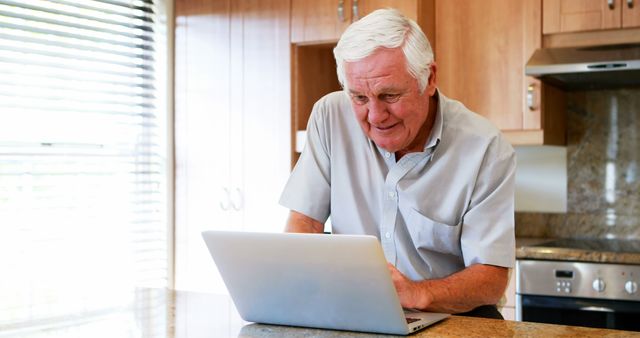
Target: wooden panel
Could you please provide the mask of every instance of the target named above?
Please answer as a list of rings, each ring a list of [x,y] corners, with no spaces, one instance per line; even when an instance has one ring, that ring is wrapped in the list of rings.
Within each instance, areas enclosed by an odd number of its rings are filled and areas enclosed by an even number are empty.
[[[628,0],[623,0],[622,9],[622,26],[625,28],[636,27],[640,27],[640,4],[638,0],[634,0],[631,6],[628,2]]]
[[[420,0],[418,3],[418,9],[417,22],[429,40],[430,43],[435,54],[436,46],[436,30],[435,26],[436,22],[435,17],[435,0]]]
[[[566,145],[566,110],[567,104],[565,92],[552,86],[544,84],[542,87],[542,94],[541,101],[543,114],[542,117],[542,123],[543,129],[515,130],[508,130],[502,132],[512,145]]]
[[[337,77],[335,60],[332,52],[334,44],[329,44],[325,45],[316,45],[294,46],[292,53],[292,116],[292,144],[291,148],[292,166],[297,162],[298,155],[295,150],[296,138],[296,131],[306,130],[307,123],[312,109],[315,102],[323,96],[334,91],[341,90]]]
[[[312,1],[304,0],[292,0],[291,7],[291,41],[295,43],[306,42],[318,42],[337,41],[342,33],[351,22],[351,0],[344,1],[344,14],[342,22],[338,16],[338,12],[339,0],[316,0]]]
[[[359,17],[363,17],[377,9],[386,8],[393,8],[397,9],[409,18],[413,19],[414,21],[418,21],[418,1],[416,0],[358,0],[359,8]]]
[[[543,85],[542,97],[543,111],[544,111],[542,123],[544,131],[544,139],[542,144],[549,145],[566,145],[567,101],[566,96],[566,92],[548,84]]]
[[[523,57],[522,61],[524,66],[536,50],[542,46],[541,21],[542,10],[540,1],[527,1],[523,3],[522,13],[523,19]],[[542,120],[542,108],[540,103],[541,93],[541,82],[536,78],[524,76],[523,79],[522,89],[525,96],[522,103],[522,108],[523,118],[522,129],[538,129],[542,128],[541,122]],[[531,107],[529,106],[526,95],[530,87],[534,92],[534,101]]]
[[[558,47],[571,47],[590,46],[614,44],[621,44],[640,43],[640,28],[629,28],[627,29],[580,32],[545,35],[543,38],[543,48]]]
[[[543,8],[543,34],[557,33],[561,31],[560,24],[560,19],[561,9],[560,11],[561,0],[543,0],[542,6]]]
[[[619,28],[621,27],[621,0],[614,0],[613,8],[609,8],[607,0],[544,0],[544,23],[543,34],[583,31]]]
[[[472,110],[487,117],[502,130],[523,130],[523,114],[526,88],[524,73],[524,66],[531,48],[524,45],[536,39],[528,34],[536,34],[527,28],[525,22],[536,21],[531,13],[524,13],[529,9],[541,6],[538,0],[519,1],[499,0],[482,1],[448,0],[436,2],[436,59],[438,67],[437,80],[444,94],[460,100]],[[533,12],[540,15],[540,10]]]

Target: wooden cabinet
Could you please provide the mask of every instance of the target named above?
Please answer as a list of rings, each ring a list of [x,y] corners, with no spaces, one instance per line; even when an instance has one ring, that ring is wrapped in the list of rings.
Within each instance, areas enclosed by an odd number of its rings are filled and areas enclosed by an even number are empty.
[[[525,76],[524,67],[532,53],[541,46],[541,0],[512,1],[508,0],[441,0],[436,2],[436,48],[437,80],[439,87],[445,95],[463,102],[469,109],[486,117],[502,130],[513,144],[565,144],[563,93],[555,88],[541,84],[539,80]]]
[[[407,16],[419,22],[423,7],[432,7],[433,0],[422,1],[418,0],[316,0],[312,1],[304,0],[292,0],[291,25],[291,42],[296,43],[324,43],[330,41],[337,41],[346,28],[353,22],[379,8],[397,8]]]
[[[543,0],[543,34],[575,32],[640,27],[640,10],[637,0]]]
[[[229,230],[282,231],[288,211],[276,203],[288,176],[290,167],[289,137],[290,113],[290,63],[289,26],[290,0],[176,0],[175,5],[175,216],[175,284],[178,289],[223,292],[224,288],[201,237],[201,231],[214,229]]]

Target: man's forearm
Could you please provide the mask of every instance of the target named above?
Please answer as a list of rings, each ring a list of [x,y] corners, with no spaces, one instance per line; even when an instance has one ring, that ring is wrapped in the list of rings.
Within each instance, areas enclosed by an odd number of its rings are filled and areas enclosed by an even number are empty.
[[[285,228],[285,232],[310,233],[322,233],[324,229],[324,225],[321,223],[303,214],[299,213],[295,211],[291,211]]]
[[[508,268],[478,264],[469,267],[459,272],[445,278],[436,280],[428,280],[419,282],[423,295],[423,306],[426,310],[440,312],[458,313],[470,311],[479,306],[496,304],[500,299],[504,293],[508,282]]]
[[[508,268],[478,264],[441,279],[418,281],[412,281],[408,279],[398,271],[391,267],[393,280],[399,295],[402,306],[408,308],[413,308],[436,312],[459,313],[469,311],[479,306],[495,304],[499,301],[505,291],[508,280]]]

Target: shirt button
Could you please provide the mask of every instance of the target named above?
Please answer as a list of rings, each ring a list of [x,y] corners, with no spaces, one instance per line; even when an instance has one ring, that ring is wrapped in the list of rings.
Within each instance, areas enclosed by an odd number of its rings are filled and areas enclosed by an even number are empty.
[[[388,240],[391,236],[392,235],[388,232],[387,233],[386,231],[385,236]]]
[[[395,196],[395,192],[393,191],[389,191],[388,194],[389,198],[393,199]]]
[[[386,152],[385,155],[386,158],[390,158],[391,154],[390,152]]]

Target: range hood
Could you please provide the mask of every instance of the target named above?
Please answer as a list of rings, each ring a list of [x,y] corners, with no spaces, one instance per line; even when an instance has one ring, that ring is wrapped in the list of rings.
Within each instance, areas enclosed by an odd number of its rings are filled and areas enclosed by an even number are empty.
[[[594,89],[615,88],[640,85],[640,44],[627,44],[625,45],[612,45],[593,47],[547,48],[536,50],[527,63],[525,70],[526,75],[533,76],[543,81],[564,89]]]

